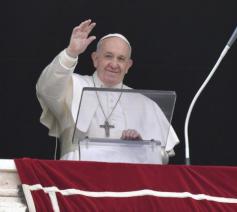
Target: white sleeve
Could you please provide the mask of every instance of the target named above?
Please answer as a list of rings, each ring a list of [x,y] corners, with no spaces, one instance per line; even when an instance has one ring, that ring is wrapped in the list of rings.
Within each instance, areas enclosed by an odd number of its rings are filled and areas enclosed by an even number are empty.
[[[180,142],[178,137],[175,131],[172,126],[171,124],[170,128],[167,141],[166,150],[169,156],[174,156],[175,154],[175,153],[173,149],[176,145]]]
[[[40,118],[40,122],[44,125],[49,128],[49,135],[59,137],[63,130],[69,127],[73,123],[73,119],[71,113],[71,107],[73,87],[73,82],[72,78],[73,72],[77,63],[77,59],[69,57],[64,50],[45,68],[40,77],[38,81],[36,86],[36,90],[37,96],[43,111]]]
[[[68,70],[70,70],[72,68],[74,69],[77,63],[78,59],[78,57],[76,58],[74,58],[68,55],[65,49],[59,54],[59,62],[61,65],[63,67]]]

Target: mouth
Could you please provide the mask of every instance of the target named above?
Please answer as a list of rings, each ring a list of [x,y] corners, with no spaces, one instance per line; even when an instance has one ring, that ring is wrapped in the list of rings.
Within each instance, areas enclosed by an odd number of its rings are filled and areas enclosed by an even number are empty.
[[[119,72],[120,71],[112,70],[106,70],[106,72],[113,74],[118,74]]]

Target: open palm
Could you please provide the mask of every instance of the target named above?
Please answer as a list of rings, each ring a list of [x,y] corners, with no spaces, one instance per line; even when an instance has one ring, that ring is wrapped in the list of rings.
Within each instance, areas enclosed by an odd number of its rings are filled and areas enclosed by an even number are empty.
[[[67,52],[70,56],[75,57],[84,52],[88,46],[96,37],[94,36],[89,36],[89,34],[95,26],[96,24],[92,22],[90,21],[92,20],[86,20],[79,25],[74,28],[72,32],[69,45],[67,49]]]

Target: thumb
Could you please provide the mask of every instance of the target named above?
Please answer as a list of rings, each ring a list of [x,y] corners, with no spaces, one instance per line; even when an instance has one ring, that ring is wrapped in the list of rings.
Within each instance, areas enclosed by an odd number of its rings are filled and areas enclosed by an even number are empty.
[[[90,36],[87,40],[87,46],[91,44],[91,42],[95,40],[97,38],[94,36]]]

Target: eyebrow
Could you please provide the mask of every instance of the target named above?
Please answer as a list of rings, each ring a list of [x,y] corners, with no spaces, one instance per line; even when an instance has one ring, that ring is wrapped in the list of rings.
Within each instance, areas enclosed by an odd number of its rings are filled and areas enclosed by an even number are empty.
[[[125,59],[130,57],[128,56],[122,55],[118,55],[118,57],[121,57]],[[113,53],[108,51],[103,54],[109,54],[113,55]]]

